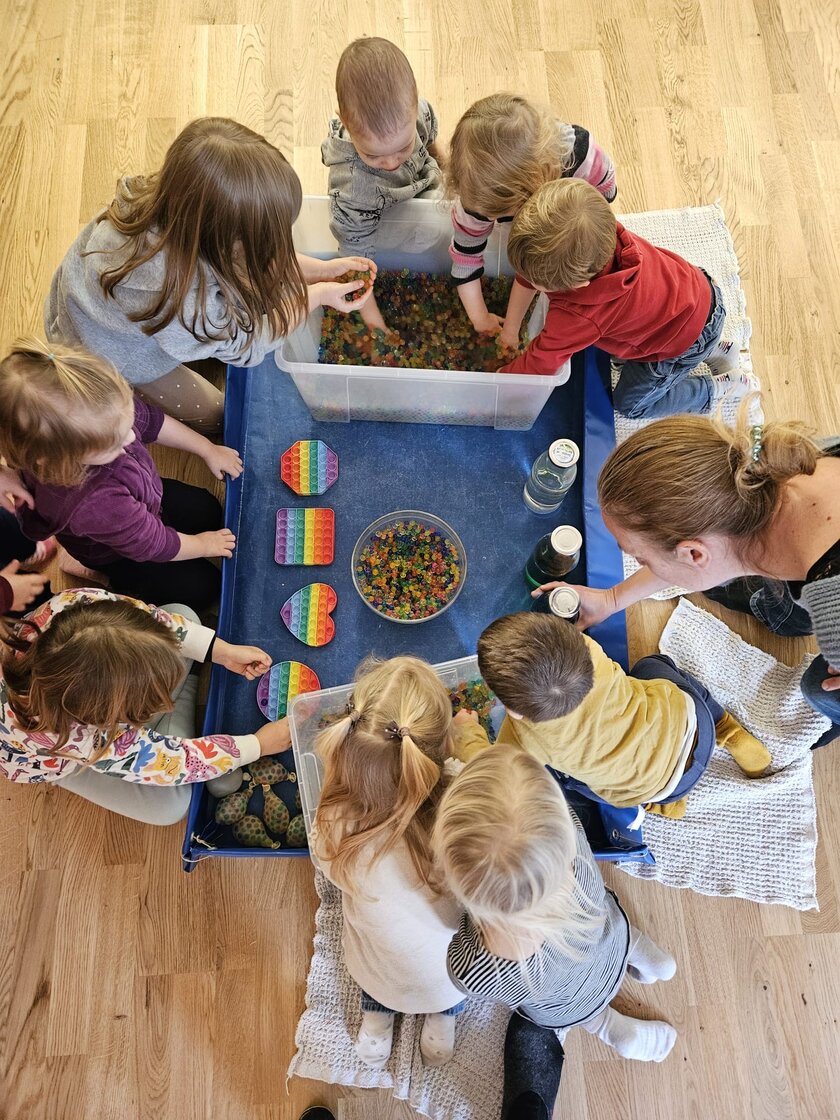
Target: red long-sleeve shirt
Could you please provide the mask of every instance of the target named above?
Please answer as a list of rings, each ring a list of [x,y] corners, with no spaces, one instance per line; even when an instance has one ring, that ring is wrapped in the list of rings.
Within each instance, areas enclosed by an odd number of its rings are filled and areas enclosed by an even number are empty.
[[[678,357],[696,342],[708,319],[711,306],[711,287],[702,270],[674,253],[654,245],[617,224],[616,253],[608,264],[585,288],[548,293],[549,307],[544,327],[525,352],[499,371],[512,373],[553,374],[573,354],[595,343],[616,358],[652,361]],[[534,287],[519,275],[516,280],[525,287]]]

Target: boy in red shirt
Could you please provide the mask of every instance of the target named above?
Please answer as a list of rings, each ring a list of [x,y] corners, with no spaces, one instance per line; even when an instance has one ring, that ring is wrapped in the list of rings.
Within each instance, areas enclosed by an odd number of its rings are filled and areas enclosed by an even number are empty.
[[[512,224],[507,257],[517,271],[503,333],[515,336],[536,290],[548,293],[549,307],[544,328],[525,351],[500,372],[553,374],[572,354],[594,343],[624,363],[613,396],[615,409],[633,419],[647,419],[676,413],[706,411],[726,394],[738,399],[758,386],[754,378],[738,373],[739,357],[732,344],[720,341],[726,311],[719,288],[702,269],[626,230],[615,218],[606,200],[584,180],[561,179],[542,186],[521,209]],[[713,375],[689,376],[702,361],[714,369]]]

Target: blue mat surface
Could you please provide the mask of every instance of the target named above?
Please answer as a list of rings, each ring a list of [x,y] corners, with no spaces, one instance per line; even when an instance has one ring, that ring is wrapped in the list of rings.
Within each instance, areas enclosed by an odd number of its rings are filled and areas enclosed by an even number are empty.
[[[620,553],[600,519],[594,495],[598,469],[613,445],[612,412],[595,350],[576,357],[570,382],[555,391],[530,432],[507,432],[475,427],[354,422],[329,424],[314,421],[291,380],[269,360],[253,370],[228,369],[224,442],[239,449],[246,467],[242,477],[227,486],[226,523],[238,537],[235,554],[224,566],[219,631],[229,642],[258,644],[276,660],[303,660],[317,673],[324,688],[349,682],[360,659],[371,651],[383,657],[412,652],[434,663],[472,654],[480,631],[500,614],[529,608],[531,602],[523,574],[524,564],[537,540],[557,524],[571,523],[583,531],[585,552],[570,581],[606,587],[622,578]],[[351,553],[359,535],[377,516],[401,509],[421,509],[442,517],[459,533],[468,555],[467,579],[458,600],[442,616],[418,625],[402,625],[380,618],[363,603],[351,583]],[[329,507],[335,510],[336,540],[334,564],[320,567],[283,567],[274,562],[275,511],[282,506]],[[575,485],[558,513],[544,517],[531,513],[522,502],[523,483],[533,461],[556,437],[570,437],[580,445],[582,462]],[[311,649],[291,636],[278,615],[289,595],[310,582],[327,582],[336,590],[335,639],[325,647]],[[322,439],[340,456],[339,480],[321,497],[299,498],[279,478],[279,456],[298,439]],[[204,731],[251,732],[263,721],[255,700],[256,684],[214,668]],[[185,867],[208,854],[241,855],[288,854],[230,847],[230,833],[211,822],[209,795],[196,786],[190,810],[184,847]],[[611,656],[627,666],[627,647],[623,614],[592,631]]]

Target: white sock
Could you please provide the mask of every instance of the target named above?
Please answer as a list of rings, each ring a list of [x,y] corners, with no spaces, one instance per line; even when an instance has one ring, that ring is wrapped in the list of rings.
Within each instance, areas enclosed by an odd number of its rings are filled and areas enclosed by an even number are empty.
[[[440,1066],[449,1060],[452,1056],[454,1049],[455,1024],[456,1016],[435,1013],[425,1015],[421,1031],[419,1045],[424,1064],[431,1067]]]
[[[393,1036],[394,1014],[374,1011],[364,1011],[359,1033],[354,1048],[359,1058],[366,1064],[376,1069],[383,1069],[390,1056]]]
[[[616,1050],[625,1059],[652,1062],[662,1062],[668,1055],[676,1042],[677,1032],[673,1027],[663,1021],[644,1021],[626,1016],[609,1007],[598,1016],[581,1026]]]
[[[631,925],[630,930],[630,949],[628,957],[628,973],[635,979],[644,984],[652,984],[659,980],[669,980],[676,974],[676,963],[673,957],[654,943],[650,938]]]
[[[730,373],[725,372],[712,375],[712,403],[716,404],[725,399],[730,402],[737,402],[749,393],[759,389],[758,380],[752,375],[744,373]]]
[[[714,351],[706,358],[706,362],[714,373],[724,373],[733,372],[740,369],[740,352],[734,341],[719,339]]]

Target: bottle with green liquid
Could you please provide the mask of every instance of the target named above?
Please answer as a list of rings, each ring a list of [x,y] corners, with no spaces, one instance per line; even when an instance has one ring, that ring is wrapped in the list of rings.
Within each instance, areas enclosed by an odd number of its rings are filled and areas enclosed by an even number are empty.
[[[562,525],[540,539],[525,566],[525,580],[531,588],[535,589],[546,583],[564,579],[579,563],[581,547],[583,543],[581,534],[574,526]]]

